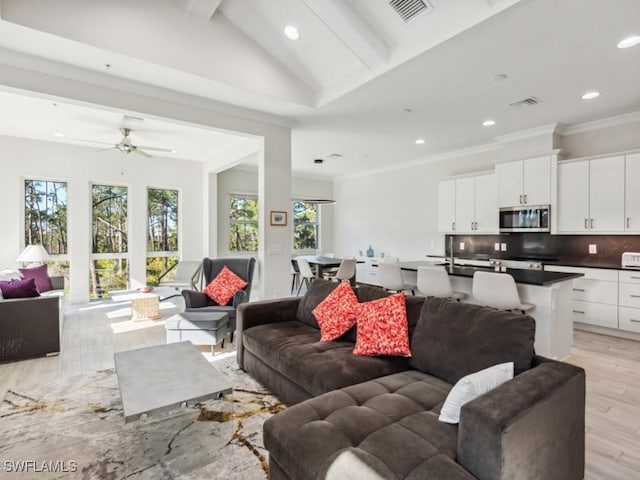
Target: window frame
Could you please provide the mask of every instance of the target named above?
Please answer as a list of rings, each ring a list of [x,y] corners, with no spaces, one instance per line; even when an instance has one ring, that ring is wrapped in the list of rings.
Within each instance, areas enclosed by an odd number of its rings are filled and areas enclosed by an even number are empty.
[[[227,210],[228,216],[228,223],[227,248],[228,252],[235,254],[253,254],[259,251],[260,229],[259,208],[259,197],[256,193],[236,192],[228,192],[228,206]],[[243,225],[255,224],[256,232],[256,250],[232,250],[230,241],[233,228],[235,224],[245,224]],[[246,221],[232,220],[230,213],[233,198],[252,199],[256,201],[256,205],[258,208],[258,215],[255,221]]]
[[[316,203],[306,202],[302,199],[294,198],[291,203],[292,221],[292,245],[291,243],[292,252],[299,254],[319,251],[321,248],[321,216],[320,205]],[[315,206],[316,221],[312,223],[310,222],[305,222],[305,224],[314,225],[315,227],[315,247],[303,249],[295,249],[296,235],[296,216],[294,210],[294,203],[301,203]]]

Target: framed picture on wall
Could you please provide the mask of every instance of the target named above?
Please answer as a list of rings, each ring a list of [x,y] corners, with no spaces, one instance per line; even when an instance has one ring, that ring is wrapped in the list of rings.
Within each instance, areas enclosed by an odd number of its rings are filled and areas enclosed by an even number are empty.
[[[270,225],[275,226],[286,226],[287,224],[287,212],[283,211],[271,211],[270,214]]]

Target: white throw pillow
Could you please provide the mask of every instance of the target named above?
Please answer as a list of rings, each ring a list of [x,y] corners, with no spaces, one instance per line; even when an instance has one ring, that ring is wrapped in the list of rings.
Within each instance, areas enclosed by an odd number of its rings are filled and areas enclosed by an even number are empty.
[[[15,270],[9,269],[4,269],[0,270],[0,281],[10,281],[16,279],[20,279],[22,278],[19,272]]]
[[[461,407],[468,402],[493,389],[505,382],[513,378],[514,368],[514,362],[509,362],[496,365],[466,376],[461,379],[457,382],[449,393],[441,410],[439,420],[443,422],[455,424],[459,422]]]

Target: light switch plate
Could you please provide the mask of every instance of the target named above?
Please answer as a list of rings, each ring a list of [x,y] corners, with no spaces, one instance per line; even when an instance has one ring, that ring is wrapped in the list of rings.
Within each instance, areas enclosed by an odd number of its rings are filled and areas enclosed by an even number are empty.
[[[500,243],[495,243],[494,245],[494,249],[495,251],[499,251],[500,249]]]
[[[589,244],[588,251],[589,249],[589,254],[597,254],[597,244]]]
[[[459,244],[459,248],[460,250],[464,250],[465,249],[465,245],[464,242],[460,242]]]
[[[500,246],[500,250],[503,251],[507,251],[507,244],[505,243],[501,243]]]

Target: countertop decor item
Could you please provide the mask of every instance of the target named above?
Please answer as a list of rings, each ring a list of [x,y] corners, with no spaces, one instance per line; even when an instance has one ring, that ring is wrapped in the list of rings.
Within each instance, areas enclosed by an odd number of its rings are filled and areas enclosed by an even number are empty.
[[[374,257],[374,251],[371,245],[370,245],[367,250],[366,253],[367,257],[371,257],[370,258]]]

